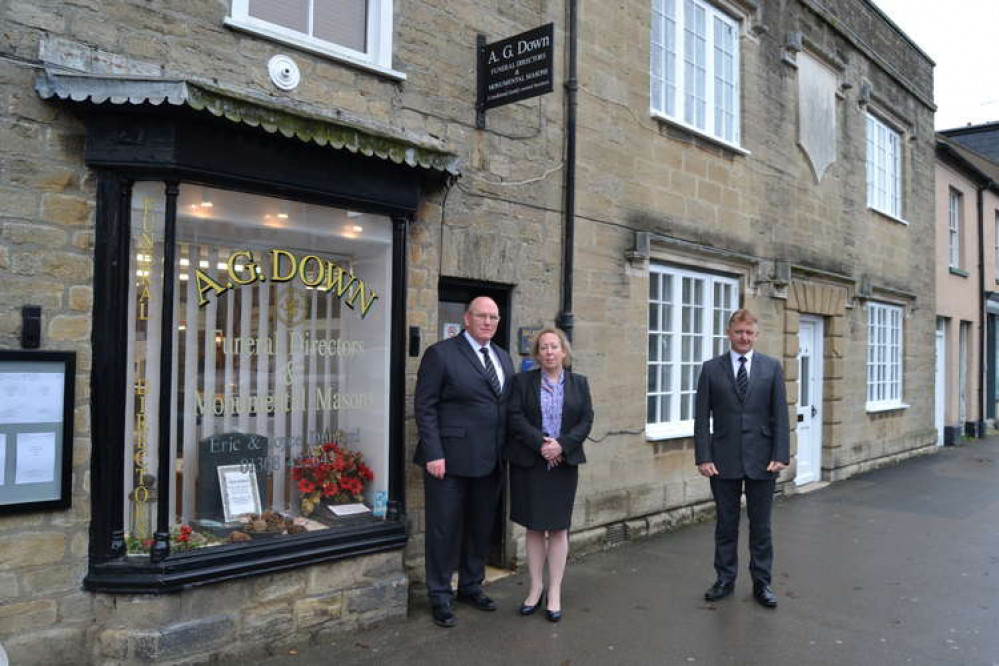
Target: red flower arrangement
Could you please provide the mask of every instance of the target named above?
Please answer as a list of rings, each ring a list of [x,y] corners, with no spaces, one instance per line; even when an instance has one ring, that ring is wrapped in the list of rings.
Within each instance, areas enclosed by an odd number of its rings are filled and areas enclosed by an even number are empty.
[[[296,459],[292,469],[292,476],[302,497],[301,503],[302,515],[307,516],[311,514],[322,500],[331,503],[360,502],[365,484],[374,479],[374,473],[363,461],[362,454],[344,447],[336,442],[328,442],[312,448],[310,455]]]

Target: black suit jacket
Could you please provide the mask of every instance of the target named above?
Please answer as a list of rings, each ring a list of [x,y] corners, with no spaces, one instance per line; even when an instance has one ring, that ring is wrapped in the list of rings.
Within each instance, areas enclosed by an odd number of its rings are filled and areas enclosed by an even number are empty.
[[[774,478],[775,474],[765,471],[770,461],[789,462],[789,423],[784,378],[779,361],[754,351],[745,401],[739,400],[732,363],[728,351],[703,363],[697,388],[695,420],[695,447],[696,463],[714,462],[722,479],[750,478],[760,480]],[[713,419],[713,434],[709,427],[709,419]]]
[[[462,332],[454,337],[440,341],[427,349],[419,366],[414,403],[419,439],[413,462],[422,466],[429,460],[445,459],[447,475],[478,477],[490,474],[497,466],[506,436],[506,406],[514,371],[511,359],[506,351],[496,345],[492,346],[501,364],[505,378],[502,392],[498,396],[487,379],[484,367],[477,352],[473,350]]]
[[[545,461],[540,452],[543,441],[540,395],[541,369],[535,369],[514,376],[509,406],[509,436],[506,448],[506,457],[513,464],[524,467],[530,467]],[[565,459],[568,464],[577,465],[586,462],[583,444],[591,429],[593,420],[592,400],[586,377],[566,370],[565,377],[561,430],[558,440],[563,449]]]

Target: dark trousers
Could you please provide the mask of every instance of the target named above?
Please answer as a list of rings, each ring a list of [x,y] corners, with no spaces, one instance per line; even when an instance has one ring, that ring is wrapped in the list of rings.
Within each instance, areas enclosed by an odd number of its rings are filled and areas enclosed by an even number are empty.
[[[466,477],[447,475],[442,479],[437,479],[424,472],[425,506],[425,552],[426,582],[431,603],[435,605],[450,602],[452,596],[451,583],[453,572],[457,569],[459,573],[458,589],[461,594],[473,594],[479,591],[485,576],[485,564],[500,491],[500,473],[498,468],[486,477]]]
[[[757,480],[749,479],[720,479],[716,477],[709,479],[716,506],[717,519],[715,531],[715,549],[714,564],[718,580],[724,583],[734,583],[737,576],[738,556],[738,545],[741,496],[745,491],[749,528],[750,573],[754,584],[770,584],[773,556],[771,517],[775,483],[774,479]]]

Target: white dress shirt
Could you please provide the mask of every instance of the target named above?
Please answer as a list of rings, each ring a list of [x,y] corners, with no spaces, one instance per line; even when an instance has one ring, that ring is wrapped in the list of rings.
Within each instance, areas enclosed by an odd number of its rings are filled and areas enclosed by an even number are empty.
[[[498,378],[501,391],[504,385],[505,377],[502,364],[500,363],[499,359],[490,343],[481,344],[472,337],[466,330],[463,334],[467,342],[471,345],[475,355],[479,360],[483,367],[485,367],[485,363],[480,350],[483,346],[487,348],[489,354]]]
[[[733,350],[730,350],[730,355],[733,371],[733,376],[737,377],[740,365],[739,358],[744,356],[746,359],[745,366],[748,380],[751,376],[751,368],[753,355],[754,351],[752,349],[744,354],[741,354]]]

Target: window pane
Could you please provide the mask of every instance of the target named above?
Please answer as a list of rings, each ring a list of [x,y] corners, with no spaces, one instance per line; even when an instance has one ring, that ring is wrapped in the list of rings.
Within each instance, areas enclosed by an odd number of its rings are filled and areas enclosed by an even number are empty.
[[[309,12],[309,0],[249,0],[248,14],[252,17],[307,34],[309,30],[308,18]]]
[[[800,406],[807,407],[811,405],[809,393],[810,385],[810,357],[804,354],[800,359],[800,373],[799,377],[800,395]]]
[[[660,421],[665,423],[673,420],[673,416],[670,396],[661,396],[659,399],[660,417]]]
[[[139,184],[134,190],[132,219],[136,280],[130,316],[130,386],[136,387],[126,408],[134,415],[144,408],[148,434],[156,431],[157,399],[163,381],[157,375],[160,350],[168,345],[174,350],[173,432],[170,441],[172,480],[158,484],[156,463],[147,472],[153,496],[169,502],[173,524],[194,529],[174,544],[208,545],[338,526],[327,504],[362,502],[371,508],[376,494],[388,491],[388,359],[392,228],[389,220],[374,216],[347,217],[347,211],[184,184],[178,200],[173,339],[158,340],[163,249],[156,239],[162,228],[162,184]],[[144,532],[138,527],[137,486],[131,483],[125,502],[131,509],[130,535],[141,551]],[[155,460],[156,443],[149,441],[150,460]]]
[[[159,427],[158,397],[163,389],[159,361],[161,342],[164,216],[165,206],[164,185],[160,183],[139,183],[133,189],[132,206],[130,268],[128,335],[126,346],[127,370],[126,427],[124,440],[126,465],[124,523],[127,534],[140,543],[149,542],[156,529],[157,502],[159,495],[156,479],[158,473]]]
[[[901,135],[875,117],[867,115],[867,160],[868,206],[900,218],[902,212],[901,191]]]
[[[362,52],[366,51],[367,0],[314,0],[313,21],[313,37],[329,41]]]

